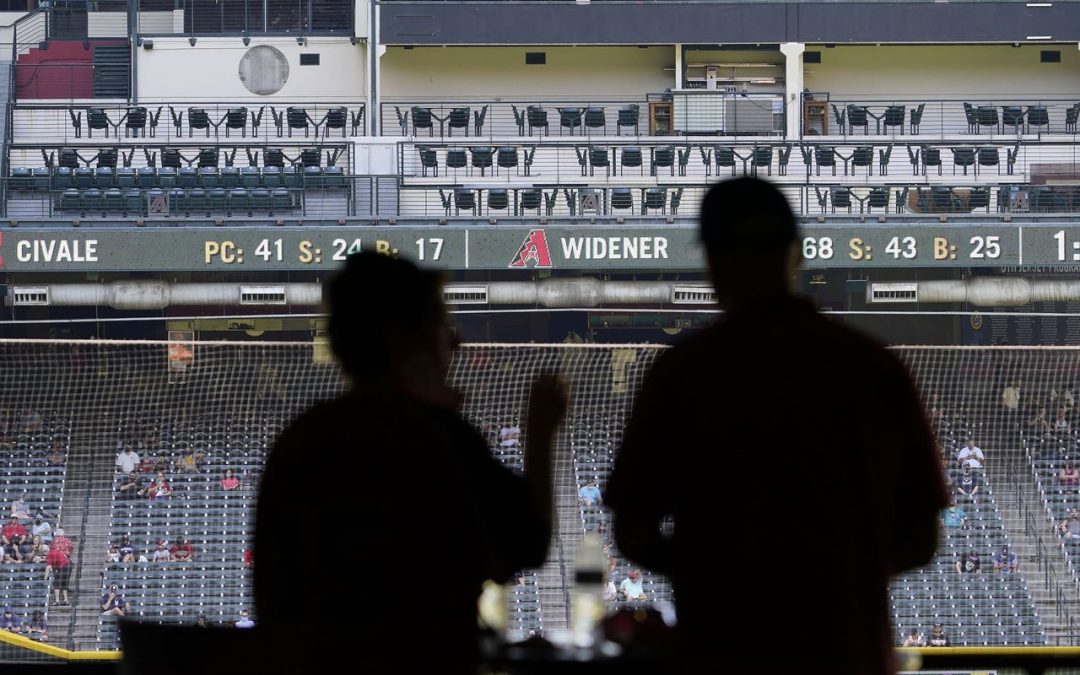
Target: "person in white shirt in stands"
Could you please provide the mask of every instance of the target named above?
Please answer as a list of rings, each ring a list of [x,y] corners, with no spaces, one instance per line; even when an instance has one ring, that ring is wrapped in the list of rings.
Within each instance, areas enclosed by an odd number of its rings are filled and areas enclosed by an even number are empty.
[[[239,620],[234,624],[238,628],[252,628],[255,626],[255,622],[249,618],[248,610],[241,610]]]
[[[605,602],[612,602],[616,600],[618,596],[618,591],[615,583],[616,575],[611,573],[606,584],[603,595]]]
[[[643,591],[641,573],[639,569],[634,569],[629,574],[627,579],[624,579],[620,585],[620,591],[626,600],[647,600],[647,597]]]
[[[902,646],[905,647],[920,647],[925,646],[925,638],[923,634],[919,632],[918,628],[913,627],[910,632],[903,641]]]
[[[519,443],[519,437],[521,433],[521,428],[516,424],[509,422],[499,430],[498,437],[499,445],[504,448],[516,447]]]
[[[974,439],[969,438],[966,445],[960,451],[958,457],[958,463],[962,466],[966,463],[973,469],[979,469],[984,468],[982,464],[985,460],[982,450],[976,446]]]
[[[116,460],[117,471],[125,475],[129,474],[139,466],[140,458],[138,454],[134,452],[130,445],[125,445],[123,451],[118,454]]]
[[[170,562],[171,558],[170,553],[167,547],[167,540],[161,540],[158,545],[158,547],[154,552],[152,558],[153,562]]]

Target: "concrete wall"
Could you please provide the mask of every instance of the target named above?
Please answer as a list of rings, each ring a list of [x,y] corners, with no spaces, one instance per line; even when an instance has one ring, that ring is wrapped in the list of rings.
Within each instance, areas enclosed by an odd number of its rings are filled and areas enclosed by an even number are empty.
[[[306,46],[299,46],[294,38],[252,38],[249,46],[245,46],[239,38],[199,38],[195,46],[190,45],[187,38],[154,37],[154,49],[136,49],[139,99],[145,102],[161,101],[204,102],[254,101],[269,103],[276,101],[357,102],[365,99],[366,83],[364,45],[352,45],[347,38],[309,38]],[[258,45],[273,45],[286,56],[289,67],[289,77],[283,88],[273,96],[258,96],[248,91],[238,77],[239,61],[249,49]],[[299,66],[300,53],[319,53],[320,66]]]
[[[674,48],[670,46],[638,47],[542,47],[416,47],[412,49],[391,46],[381,60],[382,83],[381,94],[385,100],[403,99],[422,100],[496,98],[511,100],[536,100],[565,96],[582,97],[643,99],[645,94],[673,87],[675,73],[664,69],[675,66]],[[525,52],[546,52],[546,65],[525,65]]]
[[[1016,48],[1006,45],[968,46],[839,46],[835,48],[807,45],[807,51],[821,51],[822,64],[805,64],[805,86],[815,92],[828,92],[833,99],[887,98],[922,99],[967,97],[988,99],[1007,97],[1074,96],[1080,98],[1080,52],[1075,44],[1060,45],[1026,45]],[[1040,63],[1040,49],[1061,50],[1061,63]]]

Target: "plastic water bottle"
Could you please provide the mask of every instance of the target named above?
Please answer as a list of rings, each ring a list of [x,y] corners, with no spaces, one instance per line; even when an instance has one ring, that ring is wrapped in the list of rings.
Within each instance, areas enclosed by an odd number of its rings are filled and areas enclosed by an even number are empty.
[[[596,643],[601,621],[605,612],[603,593],[606,581],[607,561],[599,535],[595,532],[589,532],[585,534],[575,560],[575,583],[572,600],[571,628],[573,643],[579,647],[591,647]]]

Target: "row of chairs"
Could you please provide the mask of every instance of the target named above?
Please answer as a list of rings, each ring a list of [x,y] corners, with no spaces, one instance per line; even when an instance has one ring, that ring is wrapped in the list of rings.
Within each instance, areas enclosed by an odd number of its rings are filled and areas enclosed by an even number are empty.
[[[476,136],[482,136],[489,106],[485,105],[477,109],[467,106],[449,107],[441,117],[431,106],[413,106],[403,111],[400,106],[395,106],[396,118],[402,136],[409,135],[417,136],[426,130],[428,137],[433,137],[437,122],[441,137],[454,135],[455,129],[467,137],[471,128]],[[583,107],[575,106],[555,107],[560,135],[565,131],[571,135],[603,131],[607,134],[608,118],[606,107],[592,105]],[[510,105],[519,136],[534,134],[550,135],[549,110],[540,105],[530,105],[521,110],[515,105]],[[622,128],[633,128],[635,136],[639,134],[640,107],[637,103],[619,107],[615,120],[616,134],[621,135]]]
[[[1003,132],[1007,127],[1011,127],[1018,134],[1021,128],[1026,128],[1029,132],[1031,127],[1049,127],[1050,119],[1047,107],[1043,105],[1029,105],[1025,111],[1022,106],[1016,105],[1001,106],[1001,113],[999,117],[997,106],[989,105],[974,106],[967,102],[963,102],[965,117],[969,133],[979,134],[983,127],[990,127],[992,133],[996,131]],[[1066,118],[1072,117],[1072,125],[1075,130],[1077,112],[1080,111],[1080,103],[1067,110]]]
[[[156,148],[142,147],[146,167],[159,166],[179,169],[185,166],[218,167],[224,159],[225,167],[234,167],[239,147],[199,147],[194,155],[186,156],[179,148],[169,147]],[[44,165],[51,168],[55,166],[76,169],[94,164],[99,168],[105,167],[116,169],[120,165],[126,168],[132,167],[137,146],[129,146],[130,150],[126,152],[114,147],[100,147],[94,156],[86,157],[75,148],[61,148],[56,151],[40,150]],[[260,165],[260,154],[262,166],[273,166],[284,170],[289,167],[323,166],[322,147],[300,148],[295,156],[291,157],[281,148],[257,146],[244,148],[249,167]],[[326,148],[326,165],[333,166],[344,152],[344,147]]]
[[[797,147],[806,170],[820,177],[823,169],[835,176],[842,167],[844,175],[854,174],[861,168],[869,175],[888,175],[894,144],[865,144],[852,147],[845,154],[838,146],[821,144],[761,143],[743,146],[717,144],[696,146],[707,176],[724,172],[750,174],[765,172],[772,176],[774,165],[779,175],[787,175],[794,151]],[[574,156],[582,176],[593,176],[601,169],[607,177],[624,174],[627,169],[637,169],[642,176],[647,165],[653,177],[663,170],[672,175],[686,176],[695,144],[678,145],[664,144],[649,147],[589,145],[573,147]],[[490,169],[497,176],[501,170],[517,170],[525,176],[531,175],[536,165],[537,145],[511,146],[450,147],[417,145],[422,176],[438,176],[443,169],[464,170],[469,174],[478,170],[483,177]],[[964,175],[993,167],[1001,174],[1003,165],[1008,176],[1013,174],[1020,155],[1020,144],[1011,147],[988,144],[941,147],[927,144],[905,144],[913,175],[925,175],[934,168],[942,175],[946,156],[951,153],[953,175],[959,170]]]
[[[603,129],[607,134],[607,114],[604,107],[590,106],[586,107],[558,107],[560,136],[565,128],[572,135],[577,128],[583,135],[587,131]],[[539,134],[550,135],[550,127],[547,110],[540,106],[527,106],[522,112],[515,105],[511,105],[519,135],[524,137],[527,128],[529,137],[536,130]],[[630,104],[619,108],[616,117],[616,134],[621,136],[621,130],[625,127],[633,127],[635,136],[639,134],[640,105]]]
[[[968,133],[978,134],[985,128],[1002,133],[1010,127],[1015,133],[1030,132],[1033,126],[1038,131],[1050,128],[1051,118],[1048,108],[1041,104],[1023,105],[974,105],[964,101],[963,106]],[[842,108],[831,104],[834,120],[841,134],[854,133],[856,128],[863,128],[864,135],[869,134],[869,124],[874,121],[877,133],[897,133],[904,135],[906,118],[908,133],[918,135],[926,104],[921,103],[909,110],[906,105],[896,104],[887,105],[881,115],[874,115],[866,105],[848,104]],[[1080,116],[1080,102],[1065,110],[1065,133],[1076,133],[1078,120]]]
[[[479,169],[483,177],[488,170],[493,170],[497,176],[499,169],[517,170],[520,166],[526,176],[530,175],[536,151],[536,146],[521,148],[510,146],[496,148],[484,146],[466,148],[452,147],[446,149],[444,155],[444,165],[446,169]],[[417,146],[423,176],[427,177],[429,170],[433,176],[438,176],[440,167],[437,149],[432,146]]]
[[[631,146],[616,148],[589,146],[574,148],[582,175],[594,176],[596,168],[603,168],[609,177],[620,166],[625,174],[625,168],[638,168],[643,175],[644,165],[644,156],[641,147]],[[675,175],[676,165],[680,176],[685,176],[691,152],[691,146],[680,148],[670,145],[649,147],[649,167],[651,176],[657,176],[659,169],[667,169],[671,176]],[[770,154],[772,147],[766,146]],[[616,166],[616,155],[620,158]]]
[[[908,129],[911,135],[918,135],[925,107],[924,102],[908,111],[905,105],[888,105],[882,114],[874,118],[866,105],[848,104],[844,109],[839,109],[836,104],[831,104],[835,122],[841,134],[853,133],[856,127],[862,127],[865,135],[869,135],[869,125],[871,118],[875,119],[877,133],[881,133],[882,124],[887,134],[897,131],[903,136],[905,128],[905,114],[908,118]]]
[[[347,179],[342,168],[334,166],[326,167],[309,166],[299,170],[294,166],[283,169],[276,167],[203,167],[199,168],[143,167],[136,169],[128,167],[113,169],[108,167],[71,169],[66,167],[58,167],[54,170],[44,167],[31,168],[20,167],[12,170],[10,180],[12,190],[66,190],[72,188],[83,190],[94,188],[105,191],[112,188],[129,189],[174,188],[191,189],[200,187],[205,189],[264,188],[273,190],[279,188],[342,188],[346,186]]]
[[[588,210],[616,215],[620,212],[632,212],[635,208],[633,189],[628,187],[619,187],[578,192],[569,188],[546,190],[539,188],[527,188],[519,189],[458,187],[449,192],[439,189],[440,200],[447,216],[468,212],[475,216],[480,214],[482,205],[486,205],[488,215],[495,211],[510,211],[514,216],[524,215],[526,211],[535,211],[539,217],[542,207],[548,216],[552,216],[561,192],[572,215]],[[680,206],[684,188],[672,188],[654,187],[644,189],[639,200],[641,215],[647,215],[652,212],[677,215]],[[482,198],[486,194],[486,203]]]
[[[321,132],[325,138],[332,131],[341,131],[341,136],[356,135],[363,129],[365,108],[361,106],[355,111],[343,106],[329,108],[319,120],[315,120],[305,107],[292,106],[280,111],[272,106],[263,106],[255,111],[243,106],[228,108],[221,116],[202,107],[179,109],[167,106],[176,137],[182,137],[185,127],[190,138],[201,130],[207,138],[212,130],[216,138],[223,126],[226,138],[234,131],[246,138],[249,126],[253,136],[257,136],[267,108],[278,137],[302,131],[306,138],[314,128],[316,138]],[[75,137],[81,138],[85,122],[87,137],[93,138],[94,131],[101,131],[107,139],[112,129],[114,136],[119,137],[121,126],[125,137],[155,137],[162,113],[166,106],[159,106],[153,111],[144,106],[133,106],[121,111],[116,111],[112,116],[104,107],[69,108],[68,113]]]
[[[94,188],[82,190],[71,188],[60,193],[56,203],[57,211],[86,214],[119,214],[124,217],[152,215],[156,197],[165,199],[169,213],[176,214],[181,213],[185,215],[223,213],[227,216],[242,213],[266,212],[270,217],[276,212],[295,210],[302,204],[297,192],[282,188],[273,189],[257,188],[250,190],[243,188],[235,188],[228,190],[217,188],[207,190],[200,188],[185,190],[178,188],[167,190],[155,188],[149,190],[112,188],[104,191]]]

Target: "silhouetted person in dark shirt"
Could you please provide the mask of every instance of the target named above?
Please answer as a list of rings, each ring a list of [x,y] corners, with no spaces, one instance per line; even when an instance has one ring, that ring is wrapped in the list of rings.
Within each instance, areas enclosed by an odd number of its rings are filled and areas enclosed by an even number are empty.
[[[476,658],[478,597],[485,578],[505,583],[519,569],[543,564],[551,530],[550,452],[554,433],[566,406],[563,388],[552,379],[540,380],[533,389],[526,429],[525,477],[516,476],[491,456],[483,438],[456,413],[459,398],[444,384],[455,341],[445,312],[439,278],[405,261],[371,253],[350,256],[343,271],[327,285],[330,343],[352,383],[349,392],[313,408],[291,424],[271,451],[261,485],[257,513],[255,587],[258,630],[269,633],[272,654],[280,647],[283,659],[297,658],[300,673],[322,657],[327,664],[337,656],[310,645],[339,639],[362,650],[364,660],[384,661],[403,672],[458,672]],[[312,494],[319,494],[319,510],[340,527],[328,548],[301,545],[313,526],[312,513],[296,507]]]
[[[937,546],[938,511],[948,503],[933,437],[907,373],[898,360],[871,339],[821,316],[809,302],[794,295],[792,287],[800,256],[797,224],[784,196],[769,183],[745,177],[713,186],[705,197],[701,212],[701,233],[720,306],[727,312],[719,322],[663,354],[647,378],[637,401],[608,487],[617,544],[628,559],[670,576],[674,586],[683,668],[695,672],[768,673],[798,672],[885,673],[893,670],[886,581],[891,574],[929,562]],[[778,465],[795,478],[778,491],[767,476]],[[762,631],[783,635],[781,649],[760,650]],[[720,541],[747,554],[726,559],[709,554]],[[828,626],[830,640],[819,640],[817,632],[786,627]],[[674,533],[662,534],[661,523],[670,516]],[[729,580],[718,593],[715,579]]]

